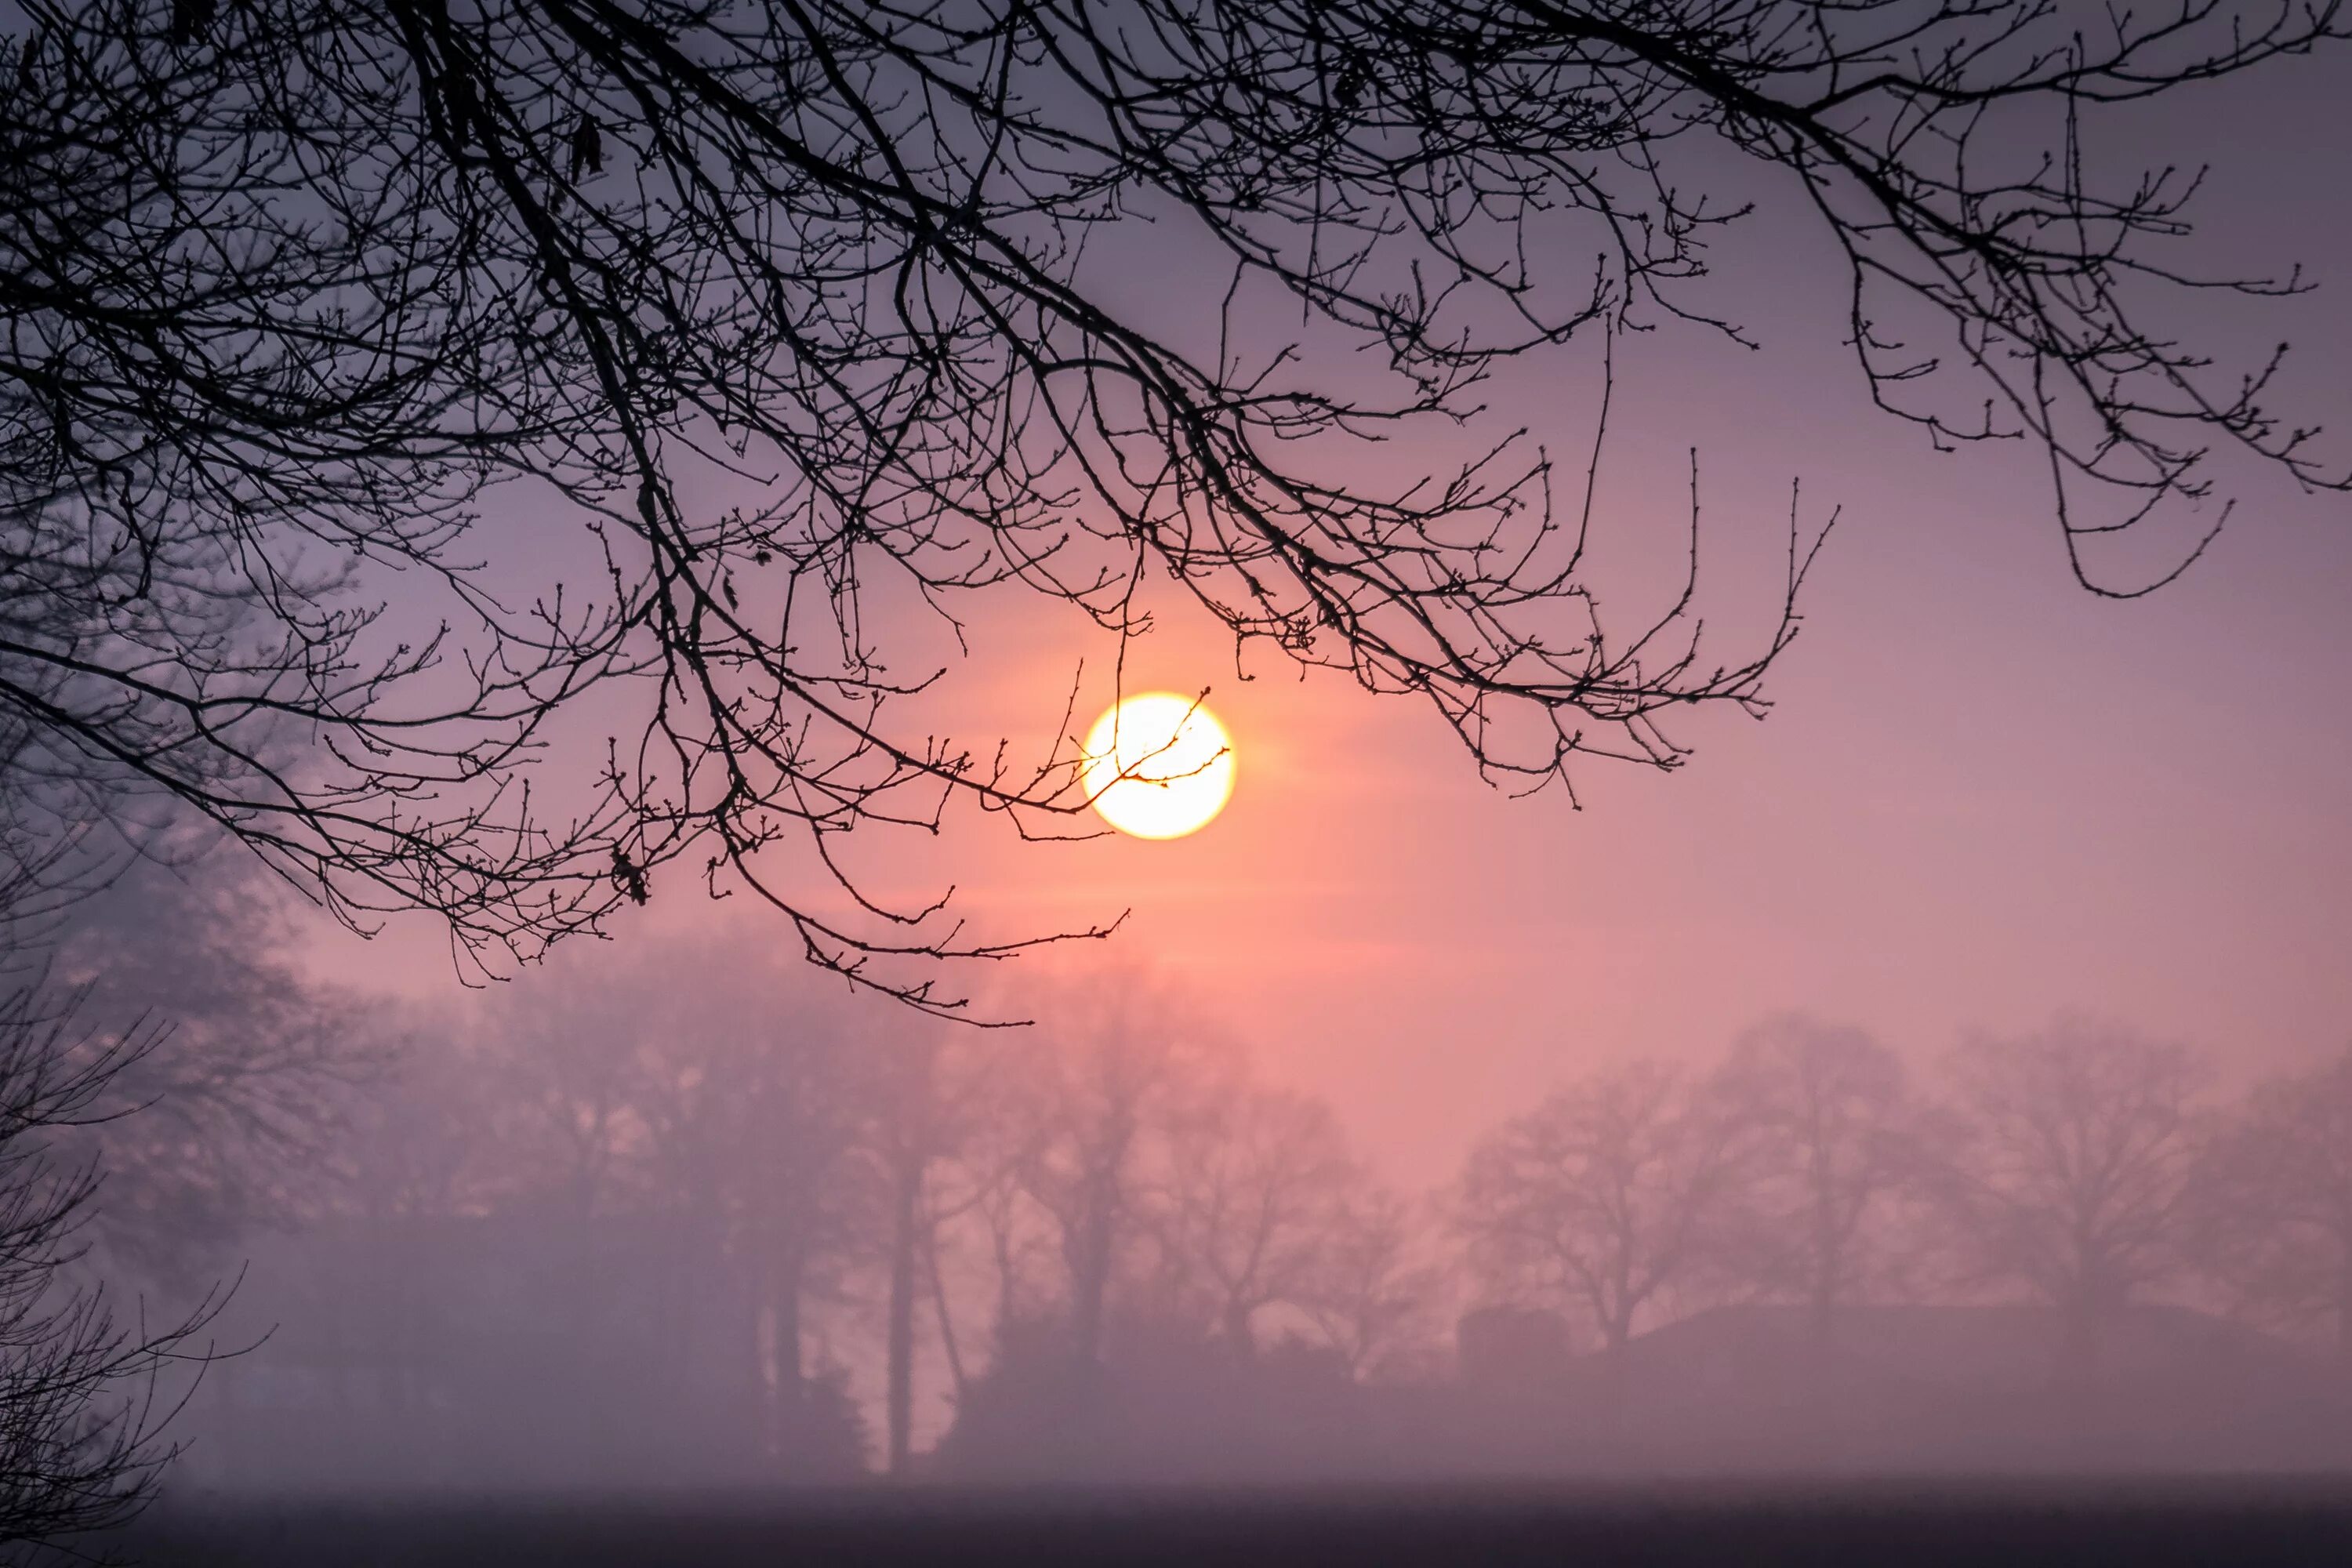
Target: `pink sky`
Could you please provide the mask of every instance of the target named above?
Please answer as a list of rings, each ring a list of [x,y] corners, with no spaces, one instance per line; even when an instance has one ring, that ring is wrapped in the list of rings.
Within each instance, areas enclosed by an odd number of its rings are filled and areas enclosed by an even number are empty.
[[[1581,774],[1582,812],[1556,793],[1516,803],[1486,787],[1431,714],[1325,679],[1234,680],[1231,652],[1178,617],[1129,655],[1129,688],[1201,689],[1234,733],[1241,776],[1226,815],[1192,839],[1031,846],[966,810],[941,841],[909,835],[859,850],[880,885],[929,893],[946,884],[994,932],[1086,923],[1133,907],[1116,957],[1151,956],[1252,1041],[1265,1072],[1327,1094],[1397,1177],[1417,1183],[1448,1176],[1472,1137],[1586,1064],[1629,1053],[1711,1053],[1758,1015],[1793,1005],[1862,1023],[1914,1051],[1943,1050],[1970,1026],[2026,1026],[2061,1006],[2089,1008],[2202,1045],[2246,1073],[2307,1060],[2352,1042],[2352,501],[2261,484],[2210,557],[2180,584],[2145,602],[2101,603],[2072,585],[2029,454],[2014,447],[1944,457],[1864,405],[1828,311],[1836,284],[1795,244],[1754,265],[1758,355],[1665,334],[1625,374],[1601,525],[1649,539],[1680,525],[1687,446],[1700,445],[1726,601],[1769,597],[1791,478],[1803,476],[1809,512],[1844,508],[1762,725],[1718,714],[1675,731],[1699,752],[1675,776],[1599,762]],[[2205,215],[2224,251],[2309,259],[2325,289],[2252,330],[2298,340],[2297,395],[2352,441],[2343,366],[2352,361],[2352,132],[2329,113],[2322,81],[2266,76],[2268,124],[2215,190]],[[977,622],[983,657],[956,676],[955,724],[965,739],[1047,741],[1076,657],[1104,655],[1066,623],[998,605]],[[376,945],[322,940],[320,967],[419,992],[455,991],[430,933],[412,927]],[[1568,368],[1497,386],[1534,426],[1579,440],[1590,384]],[[682,878],[649,916],[662,924],[761,918],[744,900],[713,908]],[[1095,948],[1030,964],[1098,961]]]

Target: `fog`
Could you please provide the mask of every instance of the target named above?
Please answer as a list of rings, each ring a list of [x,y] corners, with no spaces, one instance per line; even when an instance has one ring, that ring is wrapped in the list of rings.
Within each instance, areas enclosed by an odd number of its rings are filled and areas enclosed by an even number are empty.
[[[1764,1560],[1787,1509],[1831,1508],[1874,1560],[1912,1560],[1986,1496],[1997,1550],[2052,1500],[2181,1531],[2317,1506],[2352,1538],[2352,117],[2344,114],[2352,11],[2299,1],[2142,13],[2037,0],[788,4],[0,0],[0,1552],[92,1544],[166,1563],[774,1562],[784,1525],[817,1560],[891,1561],[875,1521],[945,1521],[941,1560],[1054,1555],[1021,1519],[1091,1520],[1109,1557],[1488,1560],[1458,1531],[1531,1514],[1536,1555],[1620,1558],[1666,1538],[1704,1562]],[[1216,801],[1172,837],[1102,807],[1089,724],[1148,690],[1223,725]]]
[[[1684,1063],[1602,1058],[1574,1065],[1463,1148],[1446,1181],[1402,1186],[1324,1100],[1271,1079],[1264,1047],[1181,979],[1141,967],[1076,970],[1019,993],[1042,1021],[999,1030],[941,1022],[823,980],[754,934],[579,945],[520,982],[437,1009],[353,994],[287,968],[261,881],[209,858],[178,873],[142,871],[86,910],[61,951],[61,979],[89,978],[96,1015],[175,1015],[163,1108],[89,1130],[114,1173],[92,1256],[156,1307],[235,1282],[175,1423],[174,1496],[618,1494],[849,1486],[880,1473],[945,1486],[1589,1481],[1610,1478],[2100,1476],[2328,1470],[2352,1458],[2352,1055],[2225,1089],[2209,1054],[2125,1023],[2074,1015],[1922,1051],[1815,1014],[1770,1015]],[[124,943],[175,963],[123,963]]]

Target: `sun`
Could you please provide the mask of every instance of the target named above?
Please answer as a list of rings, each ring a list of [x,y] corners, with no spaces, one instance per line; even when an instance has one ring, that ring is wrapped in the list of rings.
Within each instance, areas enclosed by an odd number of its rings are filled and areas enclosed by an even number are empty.
[[[1103,713],[1087,737],[1081,781],[1097,813],[1120,832],[1148,839],[1175,838],[1195,832],[1218,816],[1233,793],[1236,766],[1231,740],[1222,723],[1195,700],[1166,691],[1131,696]]]

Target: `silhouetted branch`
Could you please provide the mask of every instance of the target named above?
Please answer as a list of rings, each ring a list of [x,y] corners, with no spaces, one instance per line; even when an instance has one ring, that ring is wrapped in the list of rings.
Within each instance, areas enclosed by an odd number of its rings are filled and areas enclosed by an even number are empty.
[[[486,966],[598,924],[677,859],[747,885],[789,920],[814,962],[934,1011],[960,1007],[929,960],[1003,957],[1041,938],[975,936],[940,900],[872,896],[836,850],[859,827],[937,832],[954,801],[1009,815],[1024,836],[1066,832],[1087,802],[1068,728],[1026,762],[899,717],[971,644],[971,606],[1025,591],[1124,643],[1149,626],[1143,585],[1160,575],[1236,640],[1431,704],[1490,777],[1534,788],[1591,754],[1676,766],[1669,710],[1761,707],[1822,531],[1796,515],[1769,626],[1729,658],[1702,647],[1695,479],[1688,572],[1654,616],[1607,614],[1589,558],[1606,386],[1578,501],[1555,507],[1552,457],[1477,401],[1502,361],[1597,335],[1605,380],[1633,334],[1669,319],[1741,336],[1707,286],[1706,257],[1752,205],[1792,202],[1839,246],[1852,275],[1851,337],[1873,395],[1939,443],[2018,434],[2045,447],[2071,551],[2160,504],[2206,498],[2224,447],[2319,486],[2344,482],[2264,401],[2274,357],[2233,378],[2173,341],[2166,303],[2203,284],[2168,259],[2191,181],[2109,179],[2083,146],[2105,108],[2256,68],[2347,32],[2334,0],[2078,17],[2047,0],[1829,0],[1031,4],[1028,0],[246,4],[21,0],[0,89],[0,736],[56,794],[55,819],[129,825],[157,802],[231,832],[354,926],[422,906]],[[1216,259],[1201,299],[1139,308],[1098,250],[1149,218]],[[1708,140],[1758,162],[1737,203],[1707,195],[1681,150]],[[609,737],[601,769],[562,763],[588,715]],[[2123,521],[2084,516],[2085,488],[2125,497]],[[1426,438],[1384,479],[1374,447]],[[2220,287],[2293,291],[2294,274]]]

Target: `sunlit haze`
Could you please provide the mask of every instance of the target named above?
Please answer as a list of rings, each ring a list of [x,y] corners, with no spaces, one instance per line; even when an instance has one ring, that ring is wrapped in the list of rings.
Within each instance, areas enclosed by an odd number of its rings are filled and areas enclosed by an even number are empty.
[[[1081,781],[1095,810],[1119,831],[1146,840],[1181,837],[1205,826],[1223,811],[1234,788],[1236,759],[1230,735],[1200,700],[1163,692],[1128,697],[1104,712],[1087,733]]]
[[[2002,1560],[2142,1563],[2088,1527],[2048,1554],[2028,1539],[2109,1481],[2219,1487],[2201,1561],[2249,1563],[2247,1478],[2296,1477],[2352,1543],[2352,0],[2188,0],[2153,11],[2034,0],[960,0],[305,6],[289,0],[0,0],[0,1551],[200,1564],[903,1563],[1125,1561],[1501,1562],[1470,1539],[1519,1489],[1541,1562],[1668,1561],[1655,1532],[1722,1519],[1704,1562],[1823,1562],[1812,1505],[1866,1520],[1878,1564],[1958,1539],[1926,1519],[1944,1487],[2046,1485],[2052,1508],[1985,1505]]]

